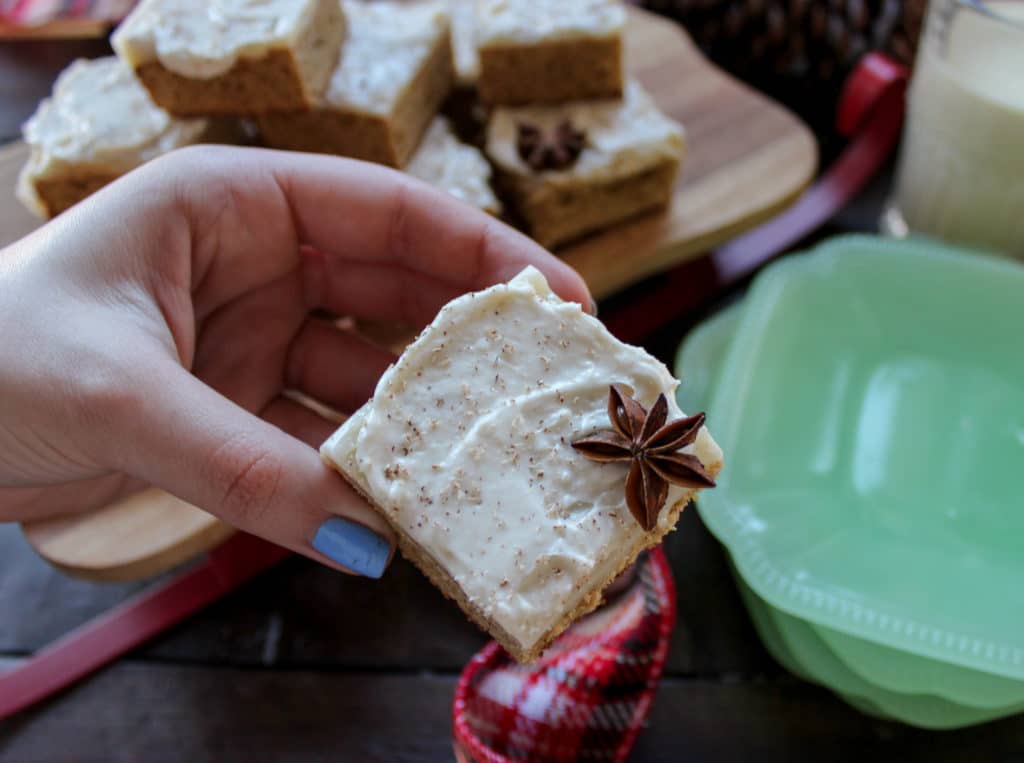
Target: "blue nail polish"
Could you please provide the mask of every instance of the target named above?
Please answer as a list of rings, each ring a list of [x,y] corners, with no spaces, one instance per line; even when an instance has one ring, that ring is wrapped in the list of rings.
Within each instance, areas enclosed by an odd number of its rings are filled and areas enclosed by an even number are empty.
[[[364,576],[376,579],[381,577],[387,564],[391,551],[389,543],[383,538],[363,525],[341,518],[336,517],[328,520],[319,527],[312,542],[313,548],[336,563]]]

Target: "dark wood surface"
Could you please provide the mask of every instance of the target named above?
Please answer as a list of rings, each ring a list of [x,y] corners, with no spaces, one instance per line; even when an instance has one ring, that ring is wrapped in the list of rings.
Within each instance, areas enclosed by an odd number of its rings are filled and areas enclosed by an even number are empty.
[[[0,761],[388,761],[450,761],[450,702],[457,674],[485,639],[411,567],[400,559],[379,583],[342,576],[303,559],[291,559],[66,694],[0,724]],[[791,678],[764,652],[739,600],[720,548],[690,510],[666,544],[678,586],[679,619],[666,671],[647,729],[642,733],[633,757],[635,761],[799,760],[902,761],[1019,760],[1024,758],[1024,719],[1014,718],[957,732],[931,733],[864,717],[824,690]],[[141,585],[99,585],[69,579],[37,558],[14,526],[0,524],[0,671],[140,589]],[[102,44],[0,44],[0,139],[16,138],[17,126],[46,92],[53,76],[73,55],[103,52]],[[890,181],[885,176],[836,220],[831,230],[871,230]],[[666,327],[649,340],[650,349],[668,359],[694,318]]]

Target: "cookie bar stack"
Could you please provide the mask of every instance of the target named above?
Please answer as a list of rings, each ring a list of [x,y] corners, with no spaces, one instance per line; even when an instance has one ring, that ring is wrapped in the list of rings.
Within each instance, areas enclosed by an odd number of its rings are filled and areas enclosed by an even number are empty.
[[[125,172],[174,148],[198,142],[238,142],[240,135],[272,148],[334,154],[395,167],[496,215],[502,210],[491,177],[518,222],[541,244],[553,248],[669,203],[684,151],[683,127],[662,114],[642,86],[624,75],[624,35],[628,12],[619,0],[178,0],[142,0],[112,37],[118,57],[72,64],[23,130],[32,155],[19,180],[19,197],[42,217],[54,216]]]
[[[76,62],[59,79],[52,94],[25,126],[24,134],[32,154],[19,179],[19,196],[30,209],[50,218],[134,167],[172,149],[196,142],[236,142],[242,130],[214,130],[226,123],[260,128],[262,143],[270,147],[337,154],[406,169],[418,177],[495,214],[501,208],[490,187],[490,167],[477,148],[461,144],[439,110],[453,85],[453,65],[447,2],[402,3],[355,0],[142,0],[112,37],[118,58]]]
[[[553,247],[669,203],[684,150],[683,127],[661,113],[640,84],[625,77],[623,70],[623,38],[628,14],[619,0],[477,0],[474,31],[478,58],[478,89],[480,100],[492,108],[486,129],[486,153],[497,169],[498,182],[533,237],[545,246]]]

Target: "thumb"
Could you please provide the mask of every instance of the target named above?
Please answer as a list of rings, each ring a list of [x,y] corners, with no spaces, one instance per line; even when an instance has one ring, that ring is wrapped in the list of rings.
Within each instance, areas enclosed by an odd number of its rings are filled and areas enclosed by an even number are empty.
[[[170,360],[149,371],[141,389],[129,393],[130,402],[117,417],[120,442],[133,444],[131,448],[122,448],[116,468],[164,489],[242,529],[344,571],[379,578],[393,555],[393,534],[385,523],[339,475],[324,463],[316,450],[230,401]]]

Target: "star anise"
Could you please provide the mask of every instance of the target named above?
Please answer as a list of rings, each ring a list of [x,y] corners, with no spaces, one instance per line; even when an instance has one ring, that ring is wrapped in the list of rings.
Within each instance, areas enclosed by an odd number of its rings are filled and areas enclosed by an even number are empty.
[[[534,124],[520,123],[517,127],[517,148],[519,155],[528,166],[535,171],[564,169],[574,164],[584,147],[586,140],[585,133],[575,128],[568,119],[562,121],[551,131],[546,131]]]
[[[714,487],[715,481],[696,456],[676,452],[694,442],[705,420],[704,412],[667,423],[668,404],[664,394],[660,394],[649,412],[618,385],[610,385],[608,412],[613,428],[596,432],[573,442],[572,446],[589,459],[600,462],[631,462],[625,488],[627,505],[637,522],[649,533],[656,525],[658,516],[666,501],[670,484],[693,488]]]

